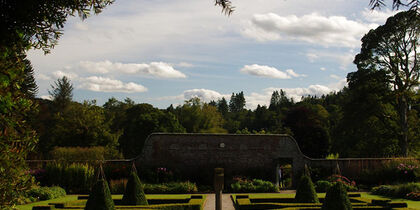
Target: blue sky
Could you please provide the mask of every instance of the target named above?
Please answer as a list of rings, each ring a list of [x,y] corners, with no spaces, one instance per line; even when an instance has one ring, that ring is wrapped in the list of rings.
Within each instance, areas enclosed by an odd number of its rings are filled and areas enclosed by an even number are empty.
[[[353,59],[360,49],[360,38],[370,30],[385,22],[386,18],[396,13],[385,8],[373,11],[369,10],[369,0],[232,0],[236,11],[229,17],[221,14],[221,9],[214,6],[213,0],[116,0],[114,4],[105,9],[101,14],[93,16],[83,21],[75,17],[70,18],[64,28],[64,34],[50,54],[44,55],[40,50],[33,50],[28,53],[35,70],[35,75],[39,90],[38,97],[48,98],[48,91],[56,79],[65,75],[71,79],[74,87],[74,100],[79,101],[95,99],[100,106],[111,97],[122,100],[128,97],[139,103],[149,103],[160,108],[181,104],[192,97],[200,97],[203,101],[216,100],[222,97],[229,99],[232,92],[244,91],[248,108],[253,109],[259,104],[268,106],[271,93],[275,90],[284,89],[287,94],[297,100],[303,95],[320,95],[341,89],[346,83],[345,78],[348,73],[356,70]]]

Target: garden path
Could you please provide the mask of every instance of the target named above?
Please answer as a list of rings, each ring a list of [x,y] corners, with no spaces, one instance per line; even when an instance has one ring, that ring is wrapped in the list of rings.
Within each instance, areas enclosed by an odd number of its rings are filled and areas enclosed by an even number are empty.
[[[233,203],[230,197],[231,194],[222,194],[222,206],[223,210],[235,210]],[[212,194],[207,194],[207,198],[205,202],[204,209],[205,210],[215,210],[215,195],[214,193]]]

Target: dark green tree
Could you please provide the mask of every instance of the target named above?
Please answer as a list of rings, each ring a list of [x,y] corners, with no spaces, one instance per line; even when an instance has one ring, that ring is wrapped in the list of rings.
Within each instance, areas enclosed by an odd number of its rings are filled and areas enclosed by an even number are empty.
[[[297,189],[296,188],[295,201],[297,203],[319,203],[319,200],[316,193],[314,185],[309,175],[302,175],[299,181]]]
[[[223,96],[222,99],[218,100],[217,104],[217,108],[218,110],[222,115],[222,116],[226,117],[229,111],[229,107],[227,102],[225,98]]]
[[[229,104],[229,108],[230,112],[239,112],[243,110],[244,110],[246,102],[245,99],[243,92],[242,90],[241,92],[236,94],[234,93],[232,93]]]
[[[144,192],[143,186],[136,172],[135,167],[133,167],[133,169],[131,173],[127,182],[124,194],[122,199],[122,203],[126,205],[148,205],[148,203],[145,195]]]
[[[361,52],[355,58],[354,62],[357,66],[359,70],[364,69],[374,71],[384,71],[387,76],[388,84],[392,87],[395,98],[395,109],[398,114],[400,130],[399,133],[399,142],[401,149],[401,155],[407,156],[410,150],[409,146],[412,140],[408,138],[409,134],[408,114],[412,102],[415,88],[419,87],[420,65],[419,63],[420,55],[418,51],[420,28],[420,14],[414,9],[409,11],[401,12],[392,17],[388,18],[385,24],[367,33],[362,39],[362,45]]]
[[[345,186],[340,182],[335,182],[332,187],[329,188],[326,194],[326,195],[325,199],[323,203],[322,210],[338,210],[336,209],[345,210],[352,210],[352,206],[349,200]]]
[[[21,87],[22,92],[25,93],[28,98],[34,99],[37,93],[38,89],[34,76],[34,70],[32,66],[30,61],[25,58],[23,61],[25,65],[25,69],[24,72],[25,76],[24,77],[24,81]]]
[[[110,190],[107,182],[104,178],[100,178],[94,185],[92,188],[91,192],[88,199],[86,203],[85,210],[114,210],[115,206],[111,196]]]
[[[65,76],[64,76],[53,83],[55,84],[51,86],[52,90],[50,91],[51,90],[48,91],[51,96],[56,108],[57,108],[57,111],[62,111],[69,105],[72,100],[73,96],[73,85],[72,85],[70,80]]]
[[[124,131],[122,135],[119,139],[119,143],[125,158],[132,158],[137,156],[141,153],[144,143],[144,142],[149,135],[154,132],[168,132],[181,133],[185,132],[185,128],[180,124],[175,116],[171,113],[162,111],[156,108],[149,104],[136,104],[126,110],[126,117],[122,123],[121,127]]]

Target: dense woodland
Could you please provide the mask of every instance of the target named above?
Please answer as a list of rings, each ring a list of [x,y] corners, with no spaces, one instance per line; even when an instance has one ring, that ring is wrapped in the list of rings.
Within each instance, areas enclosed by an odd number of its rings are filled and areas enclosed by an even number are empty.
[[[347,75],[348,86],[341,91],[320,97],[308,96],[297,102],[287,98],[283,91],[274,92],[269,106],[259,106],[254,110],[247,110],[243,93],[233,93],[231,98],[204,103],[196,99],[192,99],[177,107],[171,106],[164,110],[156,108],[149,104],[137,104],[129,99],[122,101],[111,98],[102,106],[97,106],[93,100],[80,103],[72,101],[72,83],[65,78],[56,81],[50,93],[53,97],[52,101],[38,99],[34,98],[37,90],[30,61],[25,57],[28,49],[42,49],[47,55],[58,42],[68,17],[78,15],[82,20],[93,14],[98,14],[114,0],[37,1],[21,0],[1,0],[0,6],[0,107],[0,201],[0,207],[9,206],[16,203],[34,184],[33,177],[27,173],[26,160],[29,153],[31,158],[48,158],[50,152],[54,147],[93,146],[105,146],[109,158],[122,157],[129,158],[138,154],[147,135],[154,132],[258,133],[286,133],[295,137],[304,153],[311,157],[324,157],[328,154],[337,154],[341,157],[380,157],[418,155],[420,127],[419,58],[419,24],[418,0],[393,0],[393,8],[406,5],[412,9],[389,18],[385,24],[371,31],[363,37],[361,50],[354,60],[358,70]],[[224,12],[229,15],[233,12],[233,7],[229,0],[215,0],[216,5],[222,6]],[[370,0],[372,8],[384,6],[384,0]]]

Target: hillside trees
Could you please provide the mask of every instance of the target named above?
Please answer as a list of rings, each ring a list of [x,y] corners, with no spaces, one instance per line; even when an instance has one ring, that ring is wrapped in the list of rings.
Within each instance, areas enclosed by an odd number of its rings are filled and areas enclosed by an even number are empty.
[[[362,38],[362,47],[360,52],[356,57],[354,61],[359,70],[382,71],[387,75],[387,84],[392,87],[393,96],[395,97],[394,108],[398,114],[399,128],[399,142],[401,149],[401,155],[407,156],[409,152],[409,145],[413,139],[409,139],[410,131],[408,118],[411,105],[413,101],[414,89],[419,87],[420,66],[419,63],[420,55],[418,51],[420,28],[420,16],[418,12],[413,10],[401,12],[392,17],[388,18],[385,24],[371,31]]]

